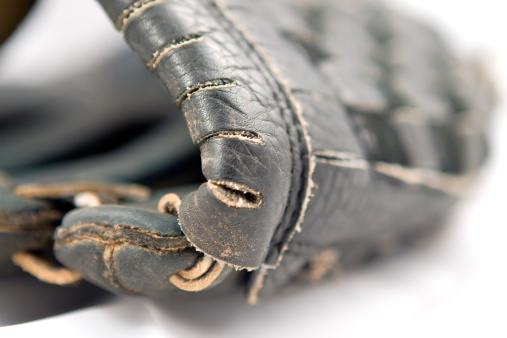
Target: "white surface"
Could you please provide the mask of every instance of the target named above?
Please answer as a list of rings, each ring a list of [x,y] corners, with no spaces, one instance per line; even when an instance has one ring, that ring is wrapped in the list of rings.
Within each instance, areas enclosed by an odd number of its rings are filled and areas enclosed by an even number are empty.
[[[507,337],[506,305],[507,301],[507,271],[505,261],[507,257],[507,229],[505,192],[507,188],[507,132],[507,120],[501,114],[503,110],[500,106],[494,118],[493,158],[475,190],[460,206],[448,231],[429,247],[414,250],[403,256],[387,259],[374,266],[348,274],[340,280],[297,289],[268,300],[256,307],[247,307],[239,294],[217,299],[174,299],[163,303],[144,299],[115,298],[110,303],[38,321],[0,329],[0,337],[124,337],[287,337],[326,336],[355,337],[479,337]],[[112,48],[122,48],[120,39],[93,0],[49,0],[42,3],[39,9],[19,34],[26,41],[13,42],[0,56],[0,82],[20,81],[21,76],[36,71],[40,79],[26,78],[26,82],[47,80],[64,68],[94,60]],[[495,68],[495,72],[502,85],[502,94],[506,94],[504,83],[507,78],[506,5],[499,0],[425,0],[390,0],[395,4],[424,17],[447,32],[459,49],[474,53],[480,48]],[[13,308],[0,302],[0,322]],[[0,295],[9,293],[9,284],[0,284]],[[62,48],[55,36],[67,40]],[[50,43],[54,50],[48,52],[46,42]],[[32,307],[28,302],[18,306]],[[71,12],[72,19],[65,18]]]

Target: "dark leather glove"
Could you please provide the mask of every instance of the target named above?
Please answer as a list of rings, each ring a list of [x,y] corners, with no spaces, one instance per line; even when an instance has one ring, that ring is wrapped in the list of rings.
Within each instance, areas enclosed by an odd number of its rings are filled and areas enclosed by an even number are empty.
[[[200,148],[202,171],[207,181],[190,194],[161,198],[160,209],[168,214],[118,207],[86,208],[69,213],[56,233],[55,254],[60,261],[93,282],[112,290],[154,295],[166,295],[173,286],[194,291],[218,284],[222,279],[238,280],[230,268],[245,272],[249,300],[254,303],[260,295],[268,295],[300,277],[316,281],[338,266],[357,264],[376,254],[392,251],[438,226],[458,196],[466,190],[488,153],[483,132],[495,99],[490,83],[478,65],[458,61],[451,56],[444,42],[430,29],[375,2],[363,1],[321,1],[103,0],[102,5],[144,65],[158,76],[178,110],[184,115],[194,144]]]

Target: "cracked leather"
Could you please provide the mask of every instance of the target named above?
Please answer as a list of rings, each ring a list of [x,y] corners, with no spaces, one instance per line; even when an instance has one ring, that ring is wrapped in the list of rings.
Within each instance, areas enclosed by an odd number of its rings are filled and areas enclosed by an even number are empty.
[[[137,56],[156,74],[185,117],[194,143],[200,147],[203,173],[207,179],[238,183],[257,191],[263,202],[257,209],[232,207],[206,184],[184,198],[181,206],[180,224],[189,241],[199,250],[236,268],[255,270],[250,276],[250,295],[255,298],[259,292],[270,293],[299,275],[313,256],[328,248],[361,247],[361,243],[369,243],[370,251],[375,251],[375,243],[393,237],[398,243],[411,233],[439,223],[468,181],[467,176],[478,169],[486,154],[483,132],[486,118],[492,106],[491,88],[472,66],[465,66],[455,61],[438,35],[425,26],[397,14],[380,4],[366,1],[174,1],[100,1]],[[248,132],[260,137],[263,142],[256,143],[240,138],[221,137],[221,132]],[[244,191],[224,186],[233,195],[241,195]],[[344,249],[343,258],[353,258]]]
[[[272,294],[289,283],[302,278],[314,280],[329,274],[336,266],[348,267],[380,254],[390,253],[432,232],[443,222],[450,208],[473,180],[488,154],[484,133],[495,99],[491,84],[479,64],[455,59],[437,32],[374,1],[172,0],[102,0],[102,5],[144,66],[158,76],[177,112],[185,117],[188,129],[174,126],[170,138],[164,131],[161,138],[137,149],[143,174],[150,174],[151,162],[143,162],[145,157],[182,160],[156,151],[167,137],[168,146],[184,131],[200,150],[202,173],[207,181],[197,188],[183,191],[178,216],[155,211],[154,199],[128,206],[87,207],[67,213],[55,235],[55,255],[65,265],[83,274],[88,280],[115,292],[140,293],[156,296],[170,294],[174,288],[168,281],[171,275],[194,266],[201,253],[237,270],[248,271],[244,279],[226,269],[215,284],[223,280],[246,283],[249,301]],[[79,167],[57,165],[61,172],[35,170],[30,179],[72,177]],[[97,172],[108,180],[133,181],[141,177],[122,175],[123,171],[106,160],[108,170]]]

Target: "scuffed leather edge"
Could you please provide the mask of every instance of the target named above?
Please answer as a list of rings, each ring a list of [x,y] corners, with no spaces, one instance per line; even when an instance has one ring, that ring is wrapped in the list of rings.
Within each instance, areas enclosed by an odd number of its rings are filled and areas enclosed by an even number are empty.
[[[305,212],[310,200],[313,186],[312,176],[315,166],[315,159],[312,155],[311,141],[307,127],[307,123],[304,118],[301,107],[292,94],[286,81],[281,75],[278,69],[269,58],[255,42],[250,36],[248,32],[234,17],[222,3],[221,0],[212,0],[216,7],[236,28],[243,36],[258,55],[268,69],[272,72],[288,100],[290,104],[290,108],[299,122],[297,126],[301,130],[305,143],[306,153],[308,157],[307,166],[307,179],[301,190],[304,190],[304,197],[301,203],[299,215],[295,224],[293,225],[289,235],[285,241],[283,248],[275,265],[265,267],[272,268],[276,268],[283,258],[283,254],[286,250],[295,233],[302,231],[301,224],[304,218]],[[302,157],[302,161],[305,154],[303,152]]]
[[[307,168],[303,175],[306,176],[306,180],[297,195],[304,191],[304,196],[299,205],[299,214],[295,223],[288,228],[288,234],[285,238],[278,256],[276,263],[273,265],[262,264],[257,274],[248,291],[248,301],[251,303],[257,303],[258,294],[262,287],[264,279],[270,269],[276,269],[282,260],[284,254],[287,250],[295,234],[302,231],[301,225],[303,221],[307,207],[310,201],[314,185],[312,178],[316,163],[315,158],[312,154],[310,138],[307,128],[307,123],[303,116],[301,107],[289,90],[287,83],[283,78],[278,70],[263,51],[253,41],[249,34],[225,7],[220,0],[213,0],[214,4],[220,11],[236,28],[241,33],[261,59],[265,65],[272,72],[288,100],[290,108],[296,117],[305,142],[306,154],[308,157],[306,167]],[[298,212],[298,210],[286,210],[283,214]],[[277,228],[283,225],[280,223]],[[304,161],[304,157],[300,160]]]

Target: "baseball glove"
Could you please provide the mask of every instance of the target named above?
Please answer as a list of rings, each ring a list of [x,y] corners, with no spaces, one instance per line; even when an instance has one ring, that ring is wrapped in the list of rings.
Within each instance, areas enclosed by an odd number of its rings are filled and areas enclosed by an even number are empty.
[[[71,115],[67,106],[74,97],[61,87],[57,106],[43,106],[36,99],[31,106],[45,107],[37,119],[59,121],[49,138],[35,133],[44,127],[37,125],[24,126],[13,120],[17,128],[34,128],[27,140],[16,140],[0,153],[9,178],[1,196],[2,243],[1,257],[48,281],[74,282],[80,276],[112,292],[162,297],[178,290],[195,291],[246,286],[248,300],[252,303],[297,280],[317,281],[339,267],[343,269],[403,247],[438,229],[458,197],[467,189],[486,158],[487,148],[484,133],[495,99],[491,83],[478,63],[454,59],[443,40],[433,30],[374,1],[230,0],[100,0],[102,6],[144,66],[158,77],[168,94],[148,90],[139,82],[149,77],[144,70],[126,80],[110,83],[95,89],[97,95],[114,87],[119,95],[107,99],[107,107],[93,107],[95,100],[88,100],[86,108],[97,113]],[[53,253],[66,268],[51,266],[29,251],[45,249],[56,224]],[[114,134],[115,128],[129,122],[149,124],[144,133],[129,130]],[[116,64],[122,76],[130,76],[134,68]],[[107,151],[97,150],[96,139],[111,143]],[[169,187],[187,182],[200,182],[198,186]],[[161,97],[173,103],[160,110]],[[200,150],[200,167],[194,157],[197,146]],[[185,116],[187,130],[176,117]],[[0,118],[13,119],[6,112]],[[47,145],[40,150],[36,143]]]

